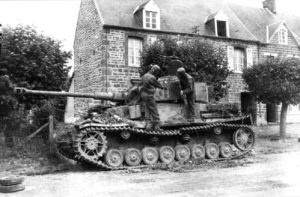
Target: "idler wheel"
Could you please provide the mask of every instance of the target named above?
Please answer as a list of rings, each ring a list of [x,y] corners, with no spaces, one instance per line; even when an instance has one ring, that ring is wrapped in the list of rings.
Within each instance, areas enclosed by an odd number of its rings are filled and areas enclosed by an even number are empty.
[[[136,166],[140,164],[142,160],[142,158],[141,151],[135,148],[130,148],[126,150],[125,155],[125,159],[126,163],[130,166]]]
[[[213,143],[209,143],[205,145],[205,149],[206,157],[209,159],[214,159],[218,158],[219,154],[219,148],[217,144]]]
[[[248,150],[254,146],[255,140],[255,136],[253,131],[249,128],[241,128],[234,132],[233,137],[233,141],[235,146],[239,149],[243,151],[244,151]]]
[[[173,160],[174,162],[175,157],[175,153],[174,149],[170,146],[162,146],[159,151],[160,155],[160,158],[162,162],[167,164],[172,162]]]
[[[177,145],[175,148],[175,156],[178,161],[187,161],[189,159],[191,154],[190,151],[189,147],[185,145]]]
[[[224,142],[222,143],[220,143],[219,146],[220,152],[220,156],[224,158],[228,158],[232,156],[233,152],[233,150],[231,144]]]
[[[205,157],[205,149],[202,145],[198,144],[196,144],[191,147],[191,152],[192,158],[196,159],[200,159]]]
[[[110,149],[106,154],[105,159],[106,163],[110,166],[113,167],[117,167],[121,166],[124,161],[124,157],[122,152],[120,150],[114,149]]]
[[[145,147],[142,151],[142,158],[143,162],[147,165],[152,165],[156,163],[157,163],[157,162],[159,158],[159,154],[157,150],[158,149],[156,149],[152,147]]]

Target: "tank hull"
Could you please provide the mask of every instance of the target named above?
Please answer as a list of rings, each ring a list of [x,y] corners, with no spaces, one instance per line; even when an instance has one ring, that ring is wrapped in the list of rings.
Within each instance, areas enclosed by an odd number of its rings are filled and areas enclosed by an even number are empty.
[[[96,166],[103,169],[112,170],[123,169],[128,167],[154,164],[159,163],[167,163],[175,161],[186,161],[190,159],[218,159],[222,158],[227,159],[234,157],[233,151],[239,150],[239,153],[244,153],[248,151],[253,147],[255,138],[254,133],[251,128],[251,116],[243,116],[234,118],[219,120],[211,120],[210,122],[182,123],[178,123],[174,124],[170,123],[161,125],[163,132],[152,131],[148,131],[143,128],[138,128],[128,123],[112,123],[108,124],[96,119],[89,119],[80,124],[76,133],[72,135],[72,140],[67,143],[57,143],[61,153],[70,158],[78,161]]]

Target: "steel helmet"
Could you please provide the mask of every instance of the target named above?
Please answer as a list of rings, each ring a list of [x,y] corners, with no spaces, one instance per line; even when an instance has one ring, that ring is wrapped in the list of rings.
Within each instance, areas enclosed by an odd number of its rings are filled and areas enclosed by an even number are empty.
[[[177,73],[185,73],[186,72],[184,68],[182,67],[181,67],[177,69]]]

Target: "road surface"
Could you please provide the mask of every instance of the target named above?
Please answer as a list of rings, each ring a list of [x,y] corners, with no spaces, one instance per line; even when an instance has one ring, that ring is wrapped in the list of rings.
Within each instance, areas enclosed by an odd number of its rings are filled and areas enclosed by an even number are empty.
[[[43,197],[91,197],[95,196],[99,197],[103,196],[108,197],[140,197],[153,197],[174,197],[207,196],[212,197],[216,196],[227,197],[248,197],[253,196],[257,197],[261,196],[266,197],[282,197],[289,196],[300,197],[300,151],[276,154],[260,155],[255,157],[259,162],[236,167],[203,169],[199,168],[182,172],[174,172],[158,170],[148,170],[136,173],[129,173],[125,171],[111,172],[101,172],[97,171],[81,172],[71,172],[37,176],[29,176],[25,177],[26,190],[12,194],[5,194],[0,196],[9,197],[30,197],[34,196]]]

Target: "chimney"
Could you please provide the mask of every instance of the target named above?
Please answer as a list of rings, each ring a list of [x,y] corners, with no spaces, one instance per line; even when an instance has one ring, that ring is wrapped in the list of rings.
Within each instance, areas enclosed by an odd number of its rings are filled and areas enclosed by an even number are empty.
[[[263,1],[263,8],[267,8],[272,12],[275,14],[276,14],[276,2],[275,1],[277,0],[267,0]]]

